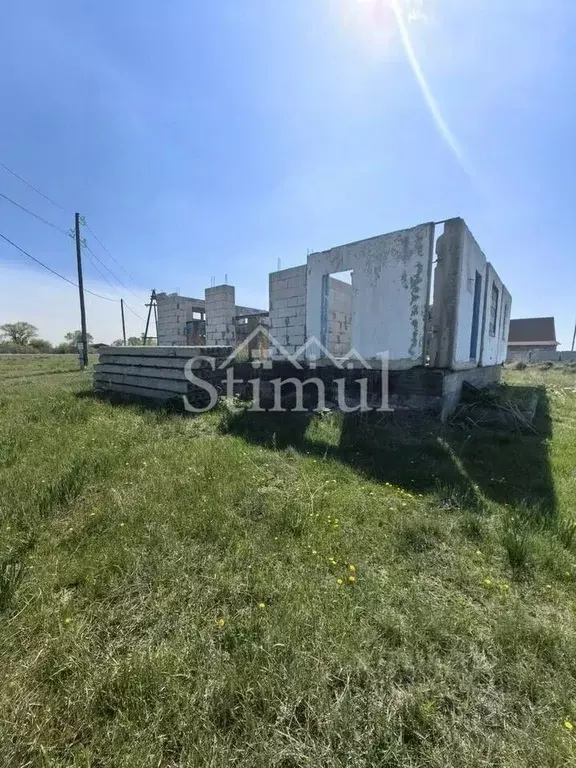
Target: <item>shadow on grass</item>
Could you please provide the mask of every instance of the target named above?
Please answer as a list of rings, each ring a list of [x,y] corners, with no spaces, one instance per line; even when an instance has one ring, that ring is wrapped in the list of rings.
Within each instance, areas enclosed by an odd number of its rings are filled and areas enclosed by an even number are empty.
[[[443,426],[436,418],[417,412],[404,412],[356,414],[339,414],[252,412],[243,408],[236,412],[223,410],[220,432],[242,437],[245,441],[273,449],[292,448],[301,453],[335,459],[373,480],[390,483],[415,493],[440,493],[447,506],[482,507],[482,496],[497,503],[527,508],[535,524],[552,524],[557,514],[554,486],[548,453],[548,439],[552,433],[548,398],[544,387],[508,387],[514,402],[528,401],[535,393],[538,397],[538,406],[534,423],[536,433],[514,431],[510,429],[490,430],[455,424]],[[180,399],[162,405],[113,393],[97,393],[87,390],[76,394],[77,398],[103,400],[115,404],[129,404],[138,410],[154,411],[159,422],[183,414]]]
[[[316,414],[296,413],[254,413],[247,411],[229,415],[223,422],[222,430],[240,436],[249,442],[274,448],[291,447],[300,452],[336,459],[375,481],[392,483],[415,493],[445,493],[447,503],[473,505],[483,496],[498,503],[529,507],[539,521],[551,520],[556,514],[556,501],[548,453],[547,439],[551,433],[548,399],[545,388],[514,388],[538,393],[539,403],[534,424],[538,434],[499,430],[489,430],[452,425],[443,425],[433,418],[418,414],[335,414],[328,417]],[[331,422],[330,427],[323,428],[323,419]]]

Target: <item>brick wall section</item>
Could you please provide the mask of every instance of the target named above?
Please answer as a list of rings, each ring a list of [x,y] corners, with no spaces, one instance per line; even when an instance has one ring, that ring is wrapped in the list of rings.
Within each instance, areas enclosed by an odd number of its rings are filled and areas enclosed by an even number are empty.
[[[329,284],[327,323],[327,347],[332,354],[338,357],[342,357],[348,354],[352,346],[351,335],[352,311],[352,287],[349,283],[330,277]]]
[[[272,336],[292,354],[306,342],[306,305],[307,271],[306,265],[271,273],[269,277],[270,329]]]
[[[210,346],[225,345],[236,345],[235,317],[236,313],[234,286],[220,285],[205,289],[206,331],[206,344]]]

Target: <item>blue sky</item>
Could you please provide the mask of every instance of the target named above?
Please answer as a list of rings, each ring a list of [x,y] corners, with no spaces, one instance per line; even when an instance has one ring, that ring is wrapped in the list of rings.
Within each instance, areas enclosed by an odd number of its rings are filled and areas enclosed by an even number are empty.
[[[428,221],[462,215],[513,294],[513,316],[556,315],[558,339],[569,348],[576,311],[576,264],[573,231],[576,197],[576,105],[573,79],[576,69],[576,5],[570,0],[397,0],[411,44],[450,137],[439,128],[406,53],[389,0],[179,0],[131,3],[21,0],[4,8],[0,36],[3,118],[0,122],[0,160],[61,204],[70,214],[57,209],[0,169],[0,190],[67,230],[77,209],[135,280],[119,272],[139,298],[120,290],[141,315],[143,298],[150,288],[202,296],[212,277],[235,284],[238,303],[267,307],[268,271],[305,262],[307,249],[319,249]],[[0,244],[1,322],[30,318],[53,341],[78,323],[74,289],[31,266],[5,243]],[[74,278],[73,243],[0,200],[0,231],[59,271]],[[112,303],[90,298],[88,324],[97,339],[108,340],[120,336],[119,313]],[[88,287],[111,296],[115,295],[87,263]],[[129,332],[140,332],[142,323],[130,315]]]

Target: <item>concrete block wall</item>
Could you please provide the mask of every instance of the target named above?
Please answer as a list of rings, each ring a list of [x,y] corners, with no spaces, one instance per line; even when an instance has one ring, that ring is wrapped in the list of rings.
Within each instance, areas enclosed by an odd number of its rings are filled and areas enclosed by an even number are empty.
[[[270,327],[270,334],[291,354],[295,353],[306,341],[306,304],[307,282],[307,269],[306,265],[295,267],[271,273],[269,277]],[[272,356],[278,356],[272,352]]]
[[[236,311],[234,286],[220,285],[205,289],[206,333],[206,344],[210,346],[217,345],[236,345],[236,327],[235,323]]]
[[[186,312],[178,294],[166,294],[161,293],[157,294],[158,316],[158,345],[182,345],[186,344]]]
[[[156,297],[158,309],[158,345],[182,346],[187,344],[188,339],[186,323],[194,319],[194,313],[204,312],[204,301],[199,299],[184,297],[176,293],[168,294],[159,292]]]
[[[330,277],[328,283],[328,301],[326,323],[327,321],[326,345],[328,350],[337,357],[343,357],[350,352],[352,345],[352,313],[353,309],[352,292],[352,284]]]

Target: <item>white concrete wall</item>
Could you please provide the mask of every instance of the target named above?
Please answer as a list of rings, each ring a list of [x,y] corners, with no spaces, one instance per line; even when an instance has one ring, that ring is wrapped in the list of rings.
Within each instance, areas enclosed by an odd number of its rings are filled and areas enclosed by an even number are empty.
[[[352,329],[352,346],[367,359],[375,358],[379,353],[389,352],[391,366],[398,369],[412,367],[423,363],[425,328],[429,290],[434,224],[425,224],[410,229],[376,237],[309,255],[308,264],[306,317],[308,337],[322,338],[322,279],[324,275],[353,270],[352,282],[353,302]]]
[[[475,367],[480,363],[482,348],[482,341],[484,337],[483,326],[486,321],[484,314],[486,299],[487,269],[487,259],[462,219],[458,220],[461,230],[461,244],[459,256],[459,270],[455,338],[456,338],[454,358],[450,366],[457,370]],[[474,300],[475,280],[476,272],[480,273],[482,280],[482,289],[480,301],[480,311],[477,334],[477,351],[476,358],[471,360],[470,353]]]
[[[327,314],[327,348],[334,356],[341,357],[347,355],[352,346],[352,310],[353,306],[352,293],[352,284],[344,281],[330,277],[328,283],[329,288]]]
[[[507,341],[509,328],[511,297],[492,265],[488,262],[486,272],[487,277],[486,290],[486,300],[485,323],[483,331],[483,340],[480,364],[485,366],[500,364],[506,360],[507,352]],[[492,289],[494,285],[498,290],[498,301],[495,334],[490,333],[490,307],[492,299]]]
[[[452,355],[449,349],[443,349],[442,365],[458,370],[499,364],[505,361],[507,352],[507,341],[511,307],[511,296],[493,267],[488,261],[463,219],[455,219],[447,222],[447,239],[439,246],[439,259],[450,263],[455,279],[452,281],[452,272],[448,277],[449,281],[444,292],[435,290],[434,301],[436,306],[437,293],[443,303],[455,307],[453,328],[445,328],[443,344],[449,345],[451,337],[454,343]],[[473,319],[475,280],[477,271],[482,279],[479,322],[477,332],[477,350],[475,359],[470,358],[471,339]],[[490,314],[493,284],[498,288],[498,301],[495,333],[490,332]],[[438,279],[444,279],[442,271],[437,269]]]
[[[292,355],[300,347],[306,343],[306,309],[307,269],[306,265],[295,267],[271,273],[269,277],[270,327],[270,334]]]
[[[236,332],[235,321],[236,311],[234,286],[222,285],[205,289],[206,335],[206,342],[207,346],[226,345],[236,346]]]

